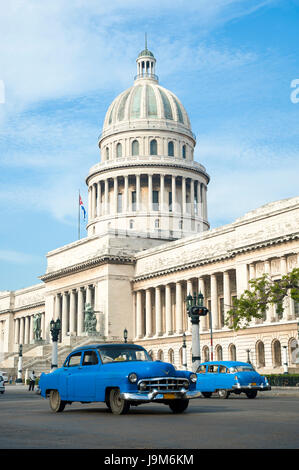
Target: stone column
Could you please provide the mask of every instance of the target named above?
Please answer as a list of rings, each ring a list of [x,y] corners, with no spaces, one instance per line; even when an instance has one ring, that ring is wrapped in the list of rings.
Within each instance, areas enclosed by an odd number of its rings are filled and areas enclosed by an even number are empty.
[[[162,318],[161,299],[161,291],[160,287],[156,287],[155,290],[155,309],[156,329],[156,334],[157,336],[161,336],[162,334]]]
[[[86,289],[86,304],[88,304],[92,305],[92,295],[91,288],[92,290],[92,285],[88,285]]]
[[[25,318],[25,333],[24,344],[29,344],[29,318],[28,314]]]
[[[20,320],[20,331],[19,344],[24,344],[24,327],[25,321],[24,317],[21,317]]]
[[[117,209],[118,191],[118,178],[116,177],[114,177],[114,183],[113,198],[113,202],[114,208],[112,212],[117,213]]]
[[[160,177],[160,209],[162,212],[165,211],[165,175],[161,174]]]
[[[139,175],[136,175],[136,211],[139,211],[141,207],[140,194],[140,181],[141,175],[137,174]]]
[[[151,295],[151,291],[150,289],[146,289],[145,296],[146,294],[146,335],[147,337],[151,337],[152,335],[152,314]]]
[[[31,343],[34,339],[33,323],[33,315],[31,315],[30,318],[29,336],[29,343]]]
[[[176,176],[174,175],[172,175],[172,212],[176,212]]]
[[[150,173],[148,176],[148,211],[152,211],[152,176]]]
[[[182,210],[183,216],[186,215],[186,209],[186,178],[184,177],[182,177]]]
[[[190,181],[190,199],[191,209],[190,213],[191,211],[191,216],[194,216],[194,181],[192,178]]]
[[[203,198],[203,216],[204,220],[208,220],[207,203],[207,186],[205,185],[203,185],[203,194],[202,192]]]
[[[68,292],[63,292],[62,297],[62,337],[65,337],[68,331],[68,319],[67,302],[67,298]]]
[[[101,211],[102,213],[101,208],[101,183],[99,180],[98,184],[97,199],[97,216],[101,216]]]
[[[14,342],[15,344],[19,344],[20,327],[20,320],[18,319],[16,319],[14,325],[15,323],[15,335]]]
[[[182,286],[181,282],[177,282],[176,285],[176,333],[178,334],[182,334],[183,332],[183,318],[182,299]]]
[[[141,291],[137,291],[136,294],[136,336],[138,339],[142,338],[143,334],[142,333],[142,293]]]
[[[77,328],[78,336],[82,336],[82,335],[84,331],[84,292],[82,287],[81,286],[78,290],[78,307],[77,312],[78,318],[77,323]]]
[[[166,332],[165,330],[166,335],[170,335],[173,333],[172,328],[172,321],[171,302],[171,289],[170,284],[167,284],[165,287],[165,312],[166,328]]]
[[[219,328],[218,315],[218,300],[217,283],[217,279],[216,274],[211,274],[211,302],[212,324],[213,330],[215,330]]]
[[[90,217],[88,218],[92,218],[92,212],[91,214],[92,208],[92,204],[91,200],[92,202],[91,195],[91,185],[88,189],[88,207],[89,209],[88,214]]]
[[[125,214],[128,210],[129,193],[128,186],[128,181],[129,179],[128,175],[125,175],[124,178],[124,210]]]
[[[227,311],[230,310],[231,306],[231,302],[230,285],[229,273],[228,271],[224,271],[223,274],[223,285],[224,305],[224,321],[226,321],[227,317]]]
[[[105,211],[105,215],[109,214],[109,182],[107,178],[106,179],[104,185],[104,197]]]
[[[70,330],[70,335],[75,335],[76,333],[75,314],[76,316],[75,307],[75,300],[76,290],[72,289],[70,293],[70,325],[69,332]]]
[[[199,277],[198,280],[198,293],[200,293],[201,292],[204,297],[204,306],[208,307],[207,306],[207,301],[205,293],[205,285],[203,277]],[[200,331],[203,332],[207,330],[208,328],[208,316],[209,314],[205,315],[207,316],[201,317],[200,322]]]

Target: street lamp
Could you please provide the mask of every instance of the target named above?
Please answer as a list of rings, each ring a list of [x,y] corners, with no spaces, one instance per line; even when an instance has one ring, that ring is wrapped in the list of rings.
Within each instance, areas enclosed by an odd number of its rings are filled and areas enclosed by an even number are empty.
[[[127,329],[125,328],[123,333],[124,339],[124,343],[127,343],[128,333]]]
[[[61,328],[61,320],[58,318],[56,322],[52,319],[50,323],[50,330],[52,338],[53,343],[52,346],[52,360],[51,369],[54,369],[58,367],[58,339]]]
[[[250,349],[246,349],[247,355],[247,361],[250,365],[251,363],[250,358],[250,354],[251,350]]]
[[[192,326],[192,369],[195,373],[201,361],[200,352],[200,339],[199,328],[200,316],[204,316],[208,314],[208,310],[203,304],[204,297],[201,291],[198,296],[189,294],[186,299],[186,304],[188,316],[190,317]]]
[[[183,339],[182,354],[182,364],[185,369],[186,371],[187,369],[187,354],[186,347],[187,349],[186,342],[186,335],[184,331],[183,335]]]
[[[18,367],[16,383],[22,383],[22,356],[23,346],[21,343],[19,346],[19,350]]]

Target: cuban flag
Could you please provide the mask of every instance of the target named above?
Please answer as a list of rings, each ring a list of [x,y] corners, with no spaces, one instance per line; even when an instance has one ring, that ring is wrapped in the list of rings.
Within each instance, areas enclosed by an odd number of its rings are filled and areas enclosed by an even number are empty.
[[[84,207],[83,202],[79,193],[79,204],[82,210],[84,215],[84,220],[86,217],[86,211]]]

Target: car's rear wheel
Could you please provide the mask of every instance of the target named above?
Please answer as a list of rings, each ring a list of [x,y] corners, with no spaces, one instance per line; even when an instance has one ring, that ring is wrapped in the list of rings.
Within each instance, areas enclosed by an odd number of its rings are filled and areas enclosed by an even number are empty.
[[[61,400],[61,398],[59,392],[56,390],[51,390],[49,398],[50,407],[53,412],[61,412],[64,410],[66,403],[66,401]]]
[[[119,389],[113,389],[110,391],[109,398],[109,403],[112,413],[118,415],[125,414],[129,411],[130,405],[128,401],[121,398]]]
[[[229,397],[230,393],[230,392],[224,389],[220,389],[219,391],[218,389],[218,394],[219,398],[223,399],[227,399]]]
[[[183,399],[181,400],[175,400],[169,403],[169,406],[170,408],[175,414],[182,413],[187,409],[189,404],[189,400],[187,399]]]
[[[201,392],[204,398],[210,398],[212,396],[212,392]]]
[[[252,399],[256,398],[257,394],[257,390],[249,390],[245,392],[247,397],[247,398]]]

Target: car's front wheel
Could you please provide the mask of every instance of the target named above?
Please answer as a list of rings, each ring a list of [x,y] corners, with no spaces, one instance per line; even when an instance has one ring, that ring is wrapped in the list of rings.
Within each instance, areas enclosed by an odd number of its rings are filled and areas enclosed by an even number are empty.
[[[66,403],[65,401],[61,400],[60,394],[59,394],[58,390],[51,390],[49,398],[50,407],[53,412],[61,412],[64,410]]]
[[[129,411],[130,405],[128,401],[121,398],[119,389],[113,389],[110,391],[109,398],[109,402],[110,408],[112,413],[118,415],[125,414]]]
[[[189,404],[189,400],[187,399],[184,399],[180,400],[174,400],[174,401],[169,403],[169,406],[170,408],[175,414],[182,413],[187,409]]]
[[[247,398],[252,399],[256,398],[257,394],[257,390],[249,390],[245,392],[247,397]]]
[[[230,393],[230,392],[224,389],[220,389],[219,391],[218,389],[218,394],[219,398],[223,399],[227,399],[229,397]]]

